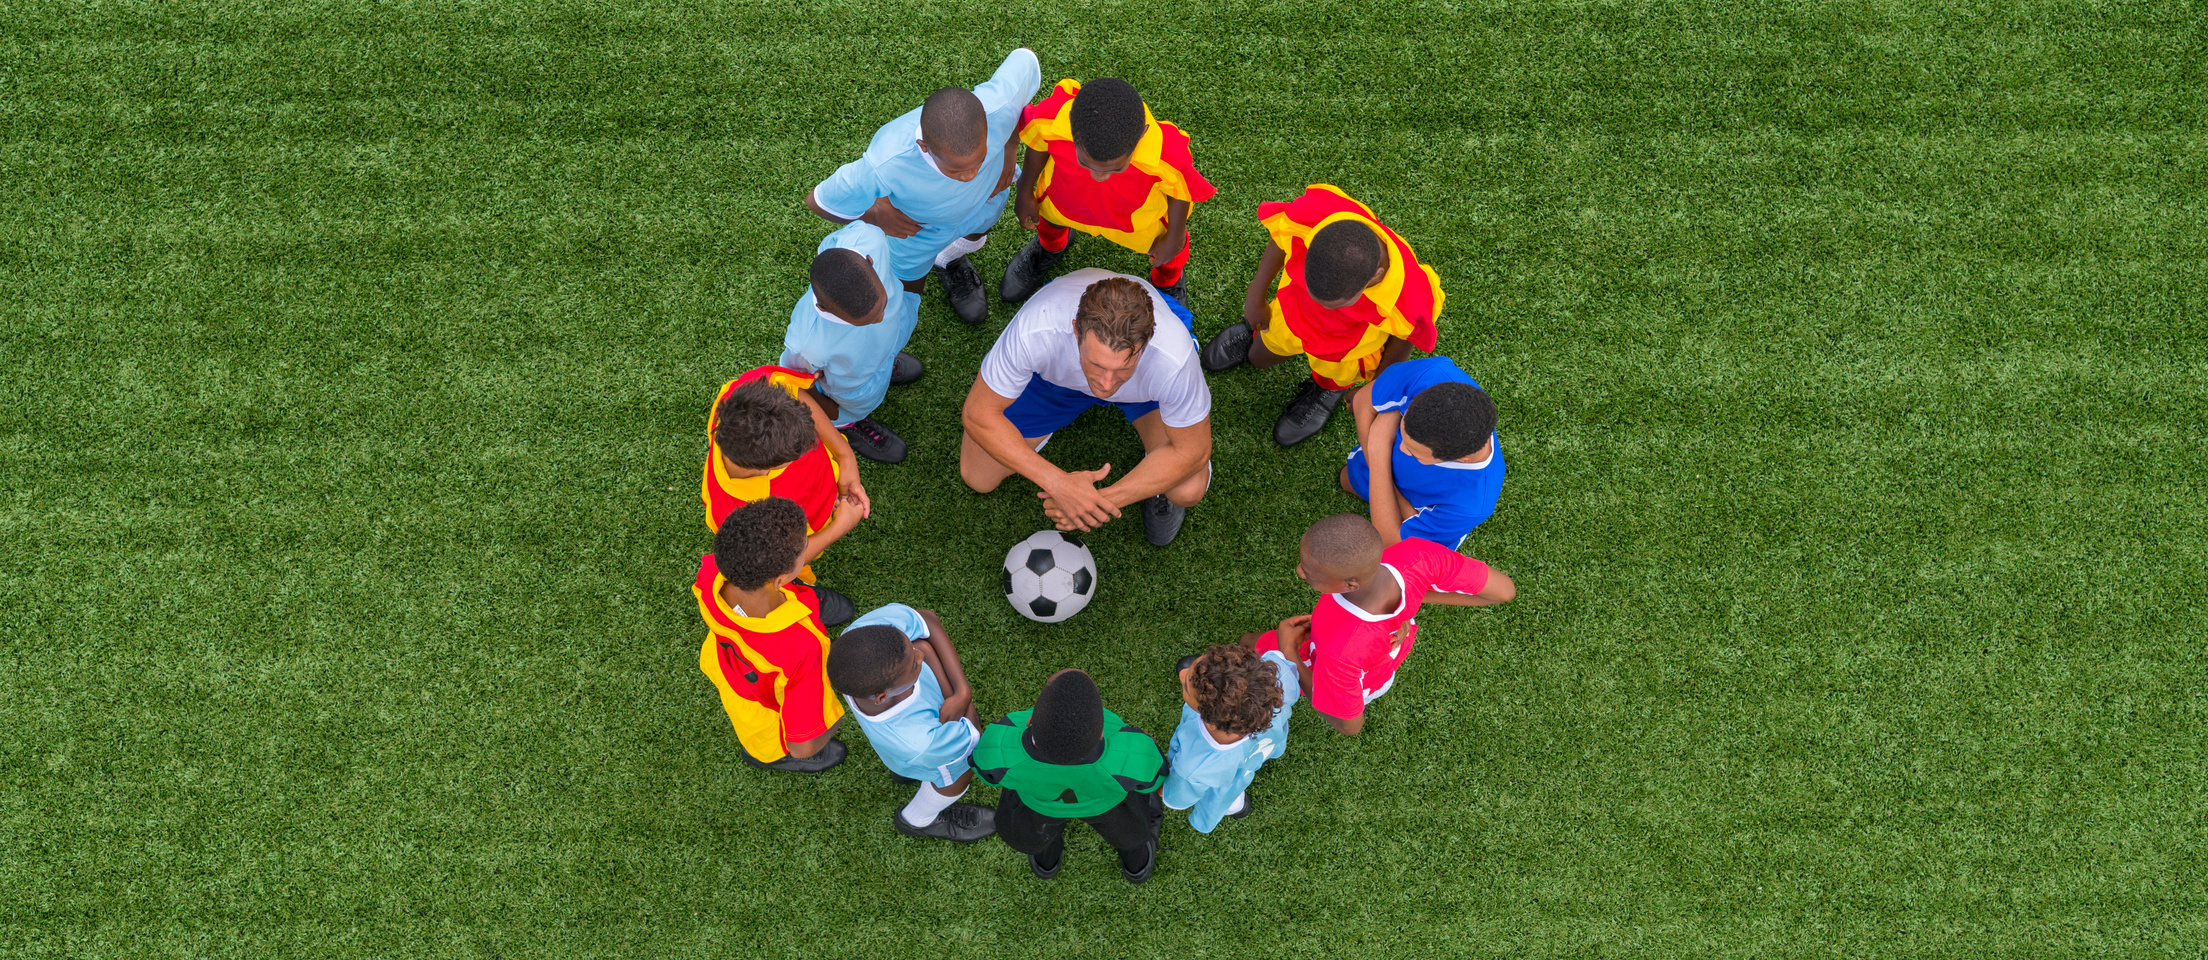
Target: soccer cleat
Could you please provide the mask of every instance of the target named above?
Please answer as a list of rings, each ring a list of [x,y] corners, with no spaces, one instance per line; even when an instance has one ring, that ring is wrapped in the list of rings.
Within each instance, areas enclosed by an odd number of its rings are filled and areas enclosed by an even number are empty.
[[[849,621],[855,616],[856,610],[854,602],[836,590],[816,585],[814,591],[820,606],[820,615],[824,625],[835,626]]]
[[[1180,531],[1186,518],[1187,508],[1174,504],[1162,493],[1145,500],[1142,510],[1144,536],[1152,545],[1161,547],[1172,543]]]
[[[909,824],[900,811],[893,814],[893,823],[899,832],[910,837],[944,839],[959,843],[971,843],[995,834],[994,810],[971,803],[955,803],[942,811],[931,824],[916,827]]]
[[[920,378],[924,372],[924,366],[920,360],[909,353],[900,351],[894,359],[889,385],[899,386],[911,383]]]
[[[1306,380],[1297,396],[1289,403],[1276,424],[1274,435],[1276,442],[1284,447],[1292,446],[1317,434],[1325,425],[1347,390],[1329,390],[1310,380]]]
[[[1158,849],[1158,842],[1154,838],[1147,842],[1148,860],[1140,870],[1130,871],[1122,863],[1122,874],[1124,879],[1131,884],[1142,884],[1152,877],[1156,864]]]
[[[969,257],[963,255],[953,260],[947,267],[936,267],[935,271],[944,286],[946,297],[959,320],[969,325],[978,325],[988,320],[988,305],[982,279]]]
[[[1200,356],[1202,367],[1209,372],[1220,372],[1234,367],[1246,361],[1256,337],[1248,321],[1239,321],[1221,330],[1203,349]]]
[[[1027,244],[1008,262],[1000,289],[1000,296],[1005,302],[1022,303],[1048,281],[1050,272],[1065,254],[1064,250],[1054,252],[1044,249],[1038,238],[1030,238]]]
[[[900,785],[918,785],[921,781],[917,779],[904,776],[893,771],[890,771],[890,777],[893,782]]]
[[[809,758],[800,758],[788,756],[774,762],[761,762],[739,747],[740,756],[747,765],[761,769],[801,773],[821,773],[841,763],[847,757],[848,749],[839,739],[831,739],[820,752]]]
[[[1155,287],[1159,292],[1185,307],[1187,306],[1185,288],[1185,276],[1172,284]]]
[[[1242,809],[1226,815],[1230,818],[1237,819],[1247,818],[1254,807],[1254,802],[1246,789],[1241,796],[1242,800]]]
[[[1061,847],[1060,859],[1046,870],[1036,855],[1029,855],[1028,860],[1032,874],[1037,878],[1043,880],[1049,880],[1057,876],[1063,866],[1063,851]]]
[[[905,440],[878,422],[869,417],[860,419],[838,429],[850,443],[854,452],[877,462],[894,464],[906,459],[908,448]]]

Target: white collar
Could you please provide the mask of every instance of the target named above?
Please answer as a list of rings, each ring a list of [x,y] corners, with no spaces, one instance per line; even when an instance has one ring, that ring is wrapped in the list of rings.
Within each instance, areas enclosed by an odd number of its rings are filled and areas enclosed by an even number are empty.
[[[1382,563],[1381,567],[1397,580],[1400,592],[1398,606],[1391,612],[1384,614],[1373,614],[1347,600],[1343,594],[1337,593],[1329,595],[1342,609],[1367,622],[1383,622],[1401,615],[1407,601],[1407,588],[1403,587],[1404,581],[1399,572],[1389,564]]]
[[[916,677],[916,686],[905,699],[877,714],[867,714],[859,709],[854,698],[847,695],[845,699],[851,708],[852,712],[869,721],[887,721],[895,718],[913,708],[921,699],[918,695],[919,691],[919,681]],[[924,665],[922,669],[924,675],[930,672]]]
[[[1234,749],[1242,745],[1248,739],[1248,735],[1233,742],[1222,744],[1212,736],[1208,725],[1202,723],[1199,716],[1199,730],[1205,740],[1214,750],[1225,751]]]
[[[1457,461],[1442,461],[1432,465],[1438,467],[1462,470],[1479,470],[1484,469],[1493,463],[1499,444],[1499,440],[1495,434],[1491,432],[1488,457],[1476,463],[1468,463]],[[1399,436],[1398,449],[1401,450],[1401,440]]]
[[[812,308],[820,318],[836,325],[855,328],[857,326],[837,317],[825,310],[820,308],[816,296]]]
[[[916,141],[914,147],[927,164],[937,173],[948,178],[948,174],[944,173],[939,165],[932,157],[932,153],[923,147]]]

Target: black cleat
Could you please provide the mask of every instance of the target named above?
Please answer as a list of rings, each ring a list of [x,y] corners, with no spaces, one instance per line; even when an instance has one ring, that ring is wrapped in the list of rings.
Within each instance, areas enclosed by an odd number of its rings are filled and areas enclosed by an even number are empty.
[[[1186,518],[1187,508],[1174,504],[1162,493],[1144,501],[1142,513],[1144,535],[1151,545],[1163,547],[1172,543],[1180,531]]]
[[[1254,807],[1254,800],[1252,800],[1246,789],[1242,795],[1242,801],[1243,805],[1241,810],[1227,815],[1229,818],[1238,819],[1246,818],[1251,812]]]
[[[857,420],[839,429],[850,443],[855,453],[878,462],[894,464],[906,458],[908,448],[905,440],[878,422],[869,417]]]
[[[1045,869],[1035,855],[1029,855],[1028,860],[1032,875],[1041,880],[1049,880],[1057,876],[1063,866],[1064,855],[1062,849],[1058,862]]]
[[[1008,262],[1000,289],[1000,296],[1005,302],[1022,303],[1048,281],[1050,272],[1064,255],[1065,250],[1054,252],[1044,249],[1038,239],[1030,238],[1025,246]]]
[[[890,771],[890,777],[893,782],[900,785],[916,785],[920,783],[920,780],[904,776],[893,771]]]
[[[959,843],[971,843],[995,834],[994,809],[969,803],[955,803],[945,809],[929,825],[914,827],[907,822],[900,811],[893,814],[893,824],[900,833],[911,837],[944,839]]]
[[[1180,671],[1188,669],[1200,656],[1193,654],[1181,657],[1176,664],[1174,670],[1177,681]]]
[[[959,320],[969,325],[978,325],[988,320],[988,305],[982,280],[976,268],[967,256],[959,256],[946,267],[936,267],[935,271],[944,286],[946,297]]]
[[[1306,380],[1297,396],[1289,403],[1276,424],[1274,435],[1276,442],[1284,447],[1292,446],[1317,434],[1325,425],[1347,390],[1330,390],[1322,387],[1314,381]]]
[[[914,382],[922,376],[925,368],[920,360],[907,352],[900,351],[895,357],[889,382],[893,386],[900,386]]]
[[[1185,273],[1183,278],[1168,286],[1157,286],[1156,288],[1160,293],[1173,299],[1185,308],[1187,304],[1185,289]]]
[[[1140,870],[1130,871],[1122,864],[1122,877],[1131,884],[1141,884],[1150,879],[1155,869],[1159,844],[1155,838],[1148,842],[1148,860]]]
[[[1203,349],[1200,355],[1201,364],[1207,372],[1220,372],[1234,367],[1246,361],[1256,338],[1248,321],[1239,321],[1220,331]]]
[[[821,773],[841,763],[847,757],[848,749],[839,739],[831,739],[820,752],[809,758],[800,758],[788,756],[773,762],[761,762],[739,747],[739,754],[747,765],[761,769],[801,773]]]
[[[856,611],[854,602],[839,592],[826,587],[815,585],[813,589],[820,606],[820,613],[823,624],[829,626],[835,626],[849,621],[854,618]]]

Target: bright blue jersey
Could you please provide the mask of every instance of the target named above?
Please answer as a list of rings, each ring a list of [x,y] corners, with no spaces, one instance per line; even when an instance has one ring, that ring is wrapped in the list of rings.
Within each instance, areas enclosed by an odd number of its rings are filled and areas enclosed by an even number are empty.
[[[1401,524],[1400,537],[1424,539],[1458,549],[1468,534],[1492,515],[1496,507],[1506,471],[1498,435],[1491,435],[1491,455],[1482,463],[1444,462],[1424,465],[1401,448],[1400,430],[1391,459],[1395,487],[1417,512]],[[1371,402],[1377,412],[1402,412],[1419,392],[1444,381],[1479,385],[1444,356],[1398,362],[1381,373],[1371,386]],[[1350,478],[1359,495],[1369,500],[1369,469],[1362,446],[1353,449],[1348,460]]]
[[[1213,739],[1195,709],[1184,704],[1181,719],[1168,748],[1169,776],[1163,787],[1162,802],[1175,809],[1190,809],[1190,827],[1204,834],[1212,831],[1252,781],[1260,765],[1285,753],[1291,707],[1299,697],[1299,676],[1297,666],[1277,651],[1264,654],[1264,659],[1275,667],[1283,697],[1269,728],[1222,746]]]
[[[817,387],[839,405],[833,423],[839,427],[865,417],[880,405],[887,391],[895,357],[905,347],[917,324],[920,296],[907,292],[894,274],[888,236],[868,223],[854,222],[823,238],[815,254],[834,248],[852,249],[870,260],[887,296],[882,320],[866,326],[854,326],[819,309],[810,286],[793,309],[780,362],[782,367],[818,373]]]
[[[947,788],[967,771],[971,754],[981,734],[965,717],[946,724],[939,719],[945,697],[932,669],[922,667],[915,689],[903,700],[876,715],[866,715],[849,695],[844,699],[877,755],[893,773]],[[871,625],[888,625],[915,641],[929,636],[924,622],[913,608],[903,604],[889,604],[854,619],[845,631]]]
[[[1008,56],[989,81],[974,89],[988,116],[987,155],[974,179],[962,183],[941,173],[932,158],[919,148],[921,110],[917,108],[880,127],[860,159],[844,165],[813,189],[813,200],[828,213],[841,219],[857,219],[879,198],[886,197],[908,217],[924,226],[909,238],[890,238],[897,276],[908,281],[926,277],[938,254],[956,238],[989,230],[999,219],[1013,188],[996,189],[1004,165],[1013,162],[1004,147],[1019,124],[1021,113],[1040,86],[1041,71],[1033,51],[1021,47]]]

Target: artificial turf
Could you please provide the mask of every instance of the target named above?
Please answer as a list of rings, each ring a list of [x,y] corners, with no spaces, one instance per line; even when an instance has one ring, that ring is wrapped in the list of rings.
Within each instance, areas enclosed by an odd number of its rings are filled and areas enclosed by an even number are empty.
[[[37,3],[0,5],[0,443],[8,549],[0,553],[0,953],[11,957],[1628,956],[2190,956],[2208,948],[2202,676],[2208,271],[2207,13],[2196,3],[915,3],[636,3]],[[1256,815],[1200,836],[1171,816],[1157,878],[1131,889],[1095,836],[1076,826],[1064,876],[1039,884],[1003,845],[909,841],[886,822],[903,798],[849,727],[852,761],[820,778],[747,770],[695,656],[702,629],[687,584],[708,540],[696,494],[706,407],[720,382],[771,357],[823,224],[800,207],[803,192],[934,87],[978,83],[1014,45],[1038,50],[1046,78],[1122,75],[1186,130],[1219,196],[1197,210],[1189,289],[1203,337],[1234,319],[1262,237],[1253,206],[1331,181],[1375,207],[1444,277],[1443,348],[1497,397],[1510,476],[1499,512],[1465,546],[1520,584],[1508,607],[1429,612],[1420,651],[1358,739],[1336,737],[1300,707],[1290,751],[1259,775]],[[966,329],[932,291],[913,348],[931,367],[879,414],[914,443],[909,462],[864,471],[878,511],[819,566],[864,605],[901,600],[941,611],[989,715],[1021,708],[1053,669],[1087,667],[1114,708],[1163,738],[1177,717],[1174,658],[1310,607],[1291,565],[1302,526],[1355,504],[1331,480],[1351,441],[1344,424],[1285,452],[1268,435],[1298,368],[1215,375],[1217,484],[1171,549],[1152,549],[1126,521],[1095,534],[1102,595],[1066,625],[1019,620],[996,593],[1001,552],[1043,522],[1024,481],[979,498],[956,480],[957,404],[1008,309]],[[1099,411],[1052,444],[1061,464],[1134,463],[1134,434]],[[1022,238],[1009,219],[978,259],[991,285]],[[1136,269],[1134,255],[1085,239],[1068,262]]]

